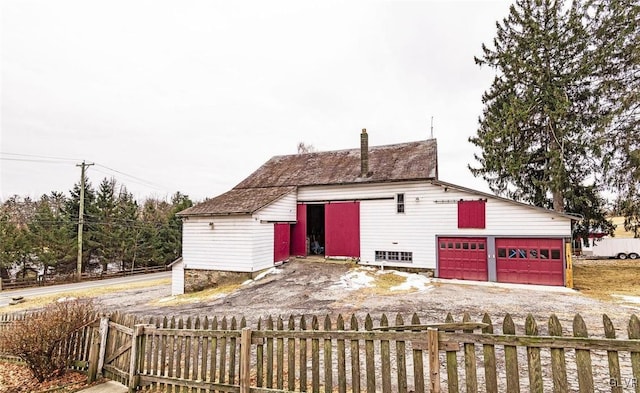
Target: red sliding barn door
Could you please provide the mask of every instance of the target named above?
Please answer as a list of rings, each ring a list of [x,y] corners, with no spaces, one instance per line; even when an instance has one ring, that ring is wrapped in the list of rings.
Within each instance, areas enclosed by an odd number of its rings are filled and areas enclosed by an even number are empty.
[[[325,254],[328,256],[338,256],[360,258],[360,219],[359,202],[334,202],[325,205]]]
[[[307,256],[306,243],[306,236],[307,212],[306,205],[302,204],[297,204],[297,222],[291,228],[291,255],[298,256]]]

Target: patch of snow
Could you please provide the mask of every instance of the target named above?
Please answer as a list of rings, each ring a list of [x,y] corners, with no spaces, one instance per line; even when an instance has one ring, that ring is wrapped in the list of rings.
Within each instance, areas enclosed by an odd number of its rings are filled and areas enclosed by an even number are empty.
[[[435,287],[431,285],[431,281],[429,278],[422,275],[416,274],[409,274],[404,277],[406,277],[406,281],[400,285],[394,286],[390,288],[391,291],[408,290],[415,289],[421,292],[431,291]]]
[[[253,279],[246,280],[246,281],[241,284],[241,286],[244,286],[256,281],[260,280],[268,275],[273,274],[281,274],[282,272],[281,270],[276,268],[277,267],[273,267],[259,274]]]
[[[162,298],[157,301],[160,303],[166,302],[176,299],[176,296],[171,296],[163,298]]]
[[[622,295],[613,294],[612,296],[619,298],[624,301],[630,303],[635,303],[640,304],[640,297],[636,296]]]
[[[75,297],[62,297],[57,300],[58,303],[62,303],[64,302],[77,300],[77,298]]]
[[[358,290],[364,288],[373,286],[372,282],[376,279],[367,274],[367,272],[360,269],[357,270],[353,270],[340,277],[339,282],[328,288],[331,289],[343,289],[349,291]]]
[[[263,278],[268,275],[273,274],[280,274],[281,272],[281,270],[274,267],[271,268],[261,273],[253,279],[255,280],[253,281],[257,281]]]
[[[389,274],[393,274],[405,278],[405,282],[399,285],[390,288],[391,291],[398,291],[415,289],[421,292],[433,290],[435,288],[431,284],[431,279],[423,275],[415,273],[410,273],[393,270],[379,270],[375,273],[378,275]]]

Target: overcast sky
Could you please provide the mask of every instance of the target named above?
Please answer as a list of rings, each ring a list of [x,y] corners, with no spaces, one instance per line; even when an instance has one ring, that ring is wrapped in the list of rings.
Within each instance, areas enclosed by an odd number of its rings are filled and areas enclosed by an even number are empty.
[[[481,43],[490,43],[495,33],[495,22],[507,15],[509,2],[345,1],[99,1],[5,0],[1,1],[1,80],[0,199],[16,194],[35,198],[55,190],[67,193],[80,178],[80,161],[95,163],[87,172],[94,187],[105,177],[114,177],[139,199],[151,196],[165,198],[179,190],[197,201],[217,195],[233,187],[272,156],[295,153],[297,142],[309,143],[321,151],[359,147],[360,129],[368,129],[370,146],[428,139],[432,115],[439,153],[439,175],[442,180],[487,191],[485,182],[472,176],[466,166],[473,161],[474,148],[466,139],[475,134],[482,107],[481,96],[493,80],[493,71],[474,65],[473,56],[481,54]]]

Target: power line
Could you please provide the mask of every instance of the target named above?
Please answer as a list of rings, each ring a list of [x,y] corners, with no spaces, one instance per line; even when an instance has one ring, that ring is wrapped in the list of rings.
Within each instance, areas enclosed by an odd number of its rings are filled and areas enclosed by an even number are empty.
[[[0,157],[0,160],[9,161],[31,162],[43,163],[62,164],[69,165],[72,163],[68,162],[65,162],[49,160],[41,159],[30,159],[12,158]]]
[[[98,166],[108,170],[133,179],[143,182],[143,185],[147,184],[146,185],[154,187],[162,190],[166,190],[169,188],[149,181],[133,175],[128,174],[123,172],[106,166],[101,164],[96,163],[96,166]]]
[[[0,160],[8,161],[29,162],[51,164],[68,164],[75,163],[81,160],[64,157],[51,156],[5,152],[0,152]],[[107,175],[111,175],[114,173],[124,176],[134,183],[144,186],[164,191],[170,191],[172,188],[152,182],[143,178],[129,174],[119,170],[95,162],[95,167],[101,167],[113,173],[108,173],[98,170],[96,171]],[[18,158],[20,157],[29,157],[27,158]],[[4,156],[12,156],[10,157],[1,157]]]
[[[7,155],[11,156],[28,157],[44,159],[51,159],[68,161],[73,162],[79,161],[79,159],[61,157],[49,156],[38,155],[26,154],[18,153],[0,152],[0,155]]]

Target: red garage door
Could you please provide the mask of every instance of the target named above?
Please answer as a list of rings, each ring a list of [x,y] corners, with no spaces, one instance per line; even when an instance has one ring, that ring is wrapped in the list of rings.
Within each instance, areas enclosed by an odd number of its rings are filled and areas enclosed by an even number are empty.
[[[330,203],[325,205],[325,252],[326,256],[360,257],[360,225],[359,202],[340,202],[336,203]]]
[[[496,263],[497,281],[501,282],[564,286],[563,267],[563,239],[530,239],[502,238],[496,240]]]
[[[488,280],[487,256],[486,245],[486,238],[438,238],[438,277],[443,278],[473,280],[484,281]]]

